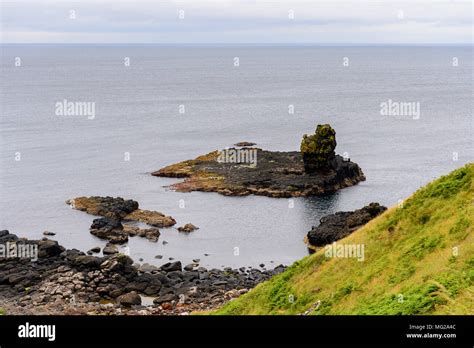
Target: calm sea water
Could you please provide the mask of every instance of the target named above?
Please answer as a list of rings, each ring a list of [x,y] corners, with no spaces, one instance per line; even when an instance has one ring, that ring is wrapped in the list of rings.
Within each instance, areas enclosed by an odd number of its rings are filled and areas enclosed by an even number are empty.
[[[71,209],[64,203],[67,199],[84,195],[110,195],[138,200],[142,208],[161,211],[176,218],[179,226],[191,221],[201,229],[188,235],[179,233],[174,228],[162,229],[159,244],[138,238],[130,239],[131,257],[155,264],[165,263],[170,256],[186,262],[198,257],[205,266],[246,266],[269,262],[288,264],[308,254],[302,239],[306,233],[323,215],[342,210],[356,209],[372,201],[393,205],[433,179],[473,160],[472,87],[472,47],[232,47],[104,46],[3,45],[1,57],[1,173],[0,227],[22,236],[39,239],[45,230],[56,232],[56,237],[63,245],[84,250],[104,243],[88,233],[93,216]],[[152,177],[149,173],[163,166],[190,158],[243,141],[253,141],[263,148],[273,150],[297,150],[302,133],[312,132],[318,123],[330,123],[337,131],[338,153],[345,152],[362,167],[368,181],[325,198],[297,198],[292,209],[288,200],[263,197],[226,197],[213,193],[176,193],[164,188],[177,180]],[[93,120],[83,116],[56,116],[55,103],[62,100],[95,102],[96,115]],[[380,104],[389,100],[397,102],[420,102],[420,118],[380,115]],[[124,66],[124,57],[130,57],[130,66]],[[15,66],[15,57],[21,58],[21,66]],[[294,115],[288,112],[289,105],[294,105]],[[185,114],[179,113],[179,105],[184,105]],[[239,57],[239,66],[234,66],[234,57]],[[158,254],[165,256],[161,261],[153,258]],[[348,57],[349,65],[343,66],[344,57]],[[130,161],[125,161],[125,152],[130,153]],[[457,58],[458,66],[453,66],[453,57]]]

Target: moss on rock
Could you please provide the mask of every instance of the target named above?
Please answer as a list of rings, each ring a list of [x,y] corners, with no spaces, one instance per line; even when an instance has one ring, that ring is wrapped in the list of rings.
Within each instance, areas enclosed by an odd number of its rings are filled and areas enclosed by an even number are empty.
[[[303,159],[305,171],[308,173],[313,173],[321,169],[329,168],[331,161],[335,158],[336,138],[336,131],[328,124],[323,125],[318,125],[314,134],[310,135],[305,134],[302,139],[300,149]]]

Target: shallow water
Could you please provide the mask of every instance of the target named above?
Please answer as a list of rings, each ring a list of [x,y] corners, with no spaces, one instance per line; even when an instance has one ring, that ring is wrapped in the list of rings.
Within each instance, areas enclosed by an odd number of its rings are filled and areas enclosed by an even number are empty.
[[[198,257],[208,267],[288,264],[308,254],[302,238],[321,216],[337,211],[355,209],[373,201],[392,206],[431,180],[472,160],[472,47],[183,47],[128,45],[107,46],[67,45],[2,45],[1,173],[1,227],[21,236],[40,238],[45,230],[56,232],[61,244],[83,250],[106,244],[88,233],[93,217],[71,209],[64,203],[67,199],[84,195],[110,195],[138,200],[142,208],[160,211],[175,218],[180,226],[190,222],[201,228],[190,234],[178,233],[175,228],[164,228],[157,244],[135,236],[129,243],[131,257],[160,265],[172,257],[187,263]],[[194,157],[242,141],[251,141],[268,150],[298,150],[301,134],[312,132],[318,123],[330,123],[337,131],[338,153],[346,152],[364,171],[367,181],[327,197],[297,198],[292,209],[289,200],[264,197],[227,197],[212,193],[177,193],[164,188],[178,180],[152,177],[149,173],[166,165]],[[380,104],[389,100],[421,103],[421,116],[417,121],[410,117],[380,116]],[[96,117],[55,115],[55,103],[63,100],[96,102]],[[22,57],[22,67],[14,67],[14,57]],[[123,57],[131,57],[131,66],[124,68]],[[342,66],[342,57],[350,57],[349,67]],[[459,66],[452,67],[452,57],[458,57]],[[288,114],[288,105],[294,105],[295,114]],[[240,66],[234,67],[234,57],[240,57]],[[179,114],[179,105],[185,105],[185,114]],[[21,161],[15,161],[15,152],[21,152]],[[130,161],[125,161],[124,152],[130,153]],[[164,256],[160,261],[153,257],[159,254]]]

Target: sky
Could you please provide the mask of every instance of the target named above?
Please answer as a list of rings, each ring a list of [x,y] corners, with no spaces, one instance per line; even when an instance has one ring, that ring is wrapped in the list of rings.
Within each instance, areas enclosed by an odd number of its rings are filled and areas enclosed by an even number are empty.
[[[164,0],[0,0],[1,20],[1,43],[162,43],[166,44],[203,43],[235,44],[246,43],[339,44],[472,44],[473,30],[473,6],[471,0],[405,0],[401,1],[379,0],[185,0],[178,1]]]

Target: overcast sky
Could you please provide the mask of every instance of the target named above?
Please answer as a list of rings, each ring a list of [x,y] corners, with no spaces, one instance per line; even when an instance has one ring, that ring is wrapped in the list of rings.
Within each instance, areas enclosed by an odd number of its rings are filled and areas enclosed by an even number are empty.
[[[328,1],[312,0],[301,1],[281,0],[189,0],[176,1],[145,0],[1,0],[2,42],[9,43],[305,43],[366,43],[383,44],[402,43],[417,44],[421,43],[448,44],[465,43],[472,44],[473,22],[472,2],[468,0],[419,0],[395,1],[373,0],[332,0]]]

